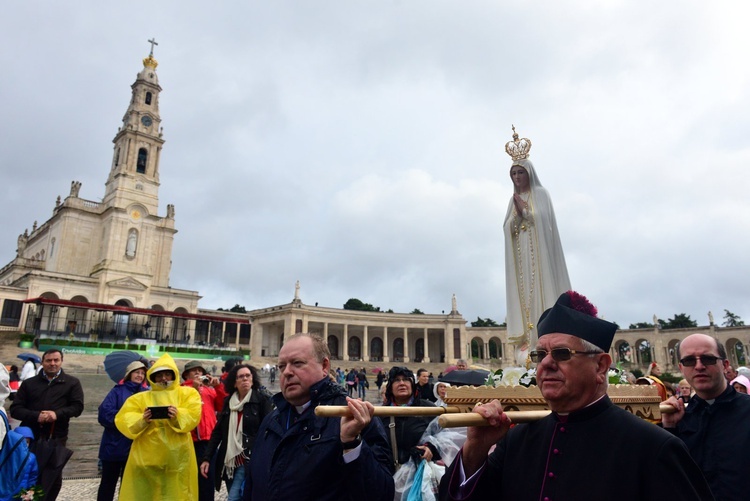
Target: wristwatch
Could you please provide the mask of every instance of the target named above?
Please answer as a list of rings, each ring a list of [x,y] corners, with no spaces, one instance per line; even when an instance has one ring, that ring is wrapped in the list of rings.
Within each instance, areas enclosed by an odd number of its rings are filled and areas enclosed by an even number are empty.
[[[342,447],[344,450],[348,450],[353,449],[357,447],[362,443],[362,438],[360,433],[354,440],[348,442],[344,442],[342,443]]]

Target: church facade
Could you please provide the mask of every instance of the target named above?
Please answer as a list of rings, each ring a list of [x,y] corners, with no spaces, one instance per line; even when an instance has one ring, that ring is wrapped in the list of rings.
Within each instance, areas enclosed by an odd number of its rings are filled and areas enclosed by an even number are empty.
[[[468,327],[453,297],[449,314],[412,314],[357,311],[307,305],[301,301],[298,285],[290,303],[239,313],[199,309],[199,292],[172,288],[169,284],[172,249],[176,232],[174,205],[167,205],[165,214],[159,214],[160,161],[164,142],[159,104],[161,90],[152,49],[131,87],[132,96],[114,139],[113,155],[101,203],[80,197],[81,183],[73,180],[67,197],[55,200],[50,219],[18,235],[16,257],[0,270],[0,331],[23,331],[40,335],[69,335],[83,340],[137,338],[150,342],[228,346],[250,349],[253,356],[276,357],[285,337],[298,332],[315,332],[326,338],[333,357],[344,361],[452,363],[459,359],[497,360],[504,366],[513,364],[514,345],[508,341],[505,328]],[[674,372],[676,344],[689,333],[698,331],[713,334],[725,344],[733,364],[743,363],[750,346],[750,328],[721,329],[712,325],[683,332],[651,330],[618,330],[612,348],[613,360],[635,368],[656,360]]]
[[[74,305],[99,304],[187,314],[196,311],[200,297],[197,291],[175,289],[169,286],[172,247],[176,231],[174,206],[168,205],[164,215],[158,214],[160,158],[164,141],[160,125],[159,100],[161,89],[156,71],[157,63],[152,52],[143,62],[143,67],[132,86],[132,97],[114,139],[114,152],[101,203],[80,197],[81,183],[73,180],[68,197],[63,200],[58,197],[49,220],[19,235],[16,257],[0,270],[0,283],[11,302],[3,305],[3,324],[10,318],[34,316],[33,329],[55,329],[61,324],[75,333],[93,328],[92,311]],[[41,302],[18,307],[20,297],[24,300],[33,299],[69,301],[63,305]],[[186,329],[185,321],[172,320],[173,325],[161,327],[177,331]],[[59,316],[60,308],[67,304],[64,319]]]

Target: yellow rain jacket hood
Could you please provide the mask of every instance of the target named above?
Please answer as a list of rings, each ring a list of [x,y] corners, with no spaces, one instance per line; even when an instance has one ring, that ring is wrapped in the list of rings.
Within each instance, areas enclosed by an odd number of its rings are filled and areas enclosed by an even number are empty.
[[[119,431],[133,442],[123,477],[119,500],[123,501],[160,500],[198,500],[198,471],[195,453],[190,433],[199,423],[201,412],[201,397],[193,387],[181,386],[177,380],[179,373],[176,365],[170,354],[164,354],[147,372],[147,378],[152,386],[151,391],[136,393],[127,399],[114,419]],[[154,406],[174,406],[177,410],[177,417],[170,419],[156,419],[146,422],[143,417],[146,408]],[[166,386],[153,383],[152,376],[154,372],[166,366],[175,374],[175,381]]]

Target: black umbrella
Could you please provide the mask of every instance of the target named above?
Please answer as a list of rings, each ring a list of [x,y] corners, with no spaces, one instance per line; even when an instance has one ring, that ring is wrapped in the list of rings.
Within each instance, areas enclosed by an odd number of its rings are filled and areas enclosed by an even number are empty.
[[[127,350],[120,351],[114,351],[107,355],[104,360],[104,369],[109,376],[115,383],[119,383],[124,378],[126,369],[129,364],[135,361],[143,361],[143,357],[137,353]]]
[[[45,500],[49,494],[51,494],[54,484],[61,478],[63,469],[73,454],[73,451],[61,444],[57,439],[51,438],[48,439],[40,438],[32,446],[32,452],[35,453],[38,465],[39,475],[37,483],[41,485],[45,493]]]
[[[490,373],[488,370],[474,369],[476,370],[453,370],[439,379],[439,381],[449,383],[452,385],[459,385],[480,386],[484,385],[487,378]]]
[[[39,356],[34,354],[28,353],[22,353],[18,355],[17,354],[17,358],[26,361],[30,360],[36,363],[41,363],[41,360]]]

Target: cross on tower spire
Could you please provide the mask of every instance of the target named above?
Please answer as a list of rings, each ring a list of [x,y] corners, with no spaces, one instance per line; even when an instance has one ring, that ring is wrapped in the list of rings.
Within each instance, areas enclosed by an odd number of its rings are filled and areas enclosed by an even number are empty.
[[[154,46],[158,44],[152,36],[152,39],[146,40],[151,44],[151,48],[149,56],[153,58],[153,54]]]

